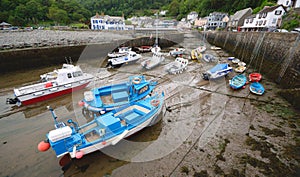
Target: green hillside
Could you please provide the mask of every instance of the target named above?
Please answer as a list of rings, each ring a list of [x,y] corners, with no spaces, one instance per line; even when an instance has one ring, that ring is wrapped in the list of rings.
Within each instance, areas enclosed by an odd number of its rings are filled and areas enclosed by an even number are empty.
[[[151,16],[158,10],[168,10],[167,16],[168,16],[178,19],[178,20],[187,15],[191,11],[197,11],[201,16],[205,16],[214,11],[218,11],[231,13],[231,14],[238,10],[248,7],[256,8],[269,1],[265,0],[13,0],[0,0],[0,22],[5,21],[18,26],[47,24],[52,25],[57,24],[64,25],[72,23],[84,23],[88,24],[90,17],[94,15],[96,12],[111,15],[122,16],[124,14],[125,18],[136,15],[137,16]],[[274,2],[277,0],[272,0],[270,1]]]

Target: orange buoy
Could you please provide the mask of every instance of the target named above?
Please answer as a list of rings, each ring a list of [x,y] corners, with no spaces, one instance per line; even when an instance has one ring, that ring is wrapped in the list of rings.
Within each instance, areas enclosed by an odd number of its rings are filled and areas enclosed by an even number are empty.
[[[78,104],[80,106],[84,106],[84,102],[83,101],[79,101]]]
[[[81,159],[83,156],[83,152],[81,151],[77,151],[79,152],[76,152],[75,156],[77,159]]]
[[[103,140],[102,145],[106,145],[106,141],[104,141]]]
[[[42,152],[47,151],[50,147],[50,143],[49,143],[45,141],[41,141],[38,145],[38,150]]]

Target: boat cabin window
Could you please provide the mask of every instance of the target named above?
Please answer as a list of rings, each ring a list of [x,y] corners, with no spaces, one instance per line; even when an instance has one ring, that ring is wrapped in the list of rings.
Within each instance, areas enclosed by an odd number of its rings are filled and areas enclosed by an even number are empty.
[[[72,77],[71,73],[68,73],[67,76],[68,78],[72,78]]]
[[[78,77],[83,75],[81,71],[77,71],[72,73],[73,75],[73,77]]]
[[[148,85],[145,86],[139,90],[139,94],[141,94],[148,90]]]

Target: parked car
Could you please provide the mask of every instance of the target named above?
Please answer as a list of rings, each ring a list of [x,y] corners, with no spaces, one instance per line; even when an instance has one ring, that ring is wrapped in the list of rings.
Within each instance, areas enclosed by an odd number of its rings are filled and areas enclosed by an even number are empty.
[[[293,33],[300,33],[300,28],[296,28],[291,31]]]
[[[290,32],[288,30],[284,29],[277,29],[272,32]]]

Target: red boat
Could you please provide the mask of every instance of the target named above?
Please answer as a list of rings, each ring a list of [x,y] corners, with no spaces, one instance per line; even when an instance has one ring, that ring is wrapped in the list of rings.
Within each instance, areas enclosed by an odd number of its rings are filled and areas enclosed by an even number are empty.
[[[93,78],[92,74],[83,73],[79,66],[75,66],[70,64],[63,64],[63,68],[41,75],[41,82],[36,84],[26,86],[19,88],[14,89],[15,98],[8,98],[6,103],[22,105],[27,105],[42,101],[56,97],[76,91],[85,88],[90,82]]]
[[[258,82],[262,79],[262,75],[259,73],[253,73],[249,74],[249,81],[252,82]]]

